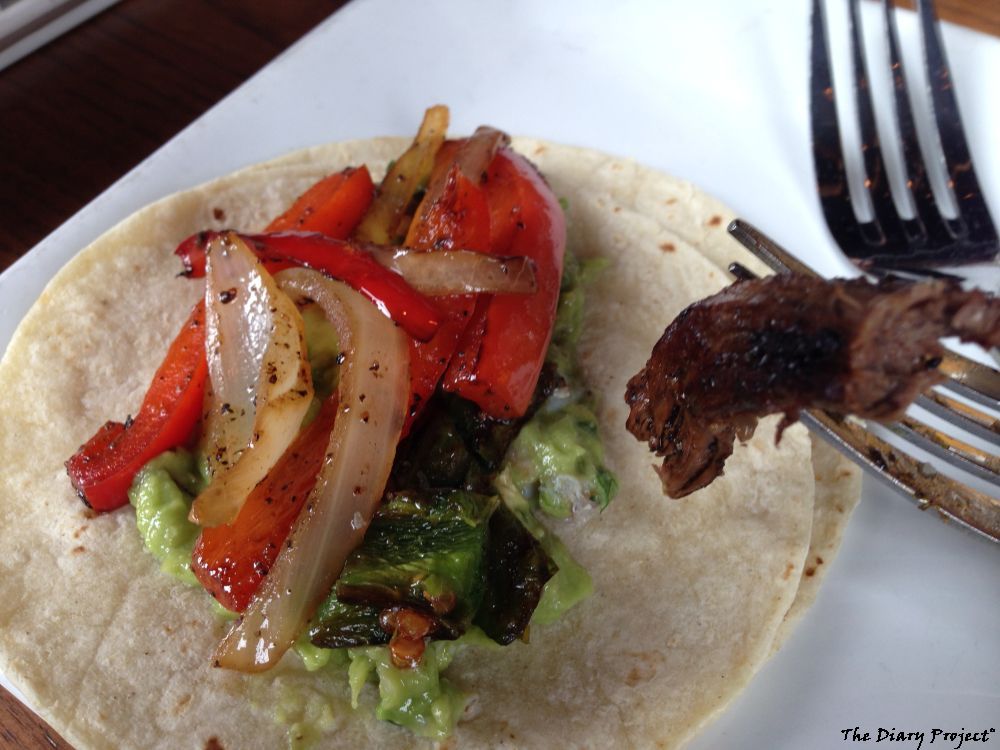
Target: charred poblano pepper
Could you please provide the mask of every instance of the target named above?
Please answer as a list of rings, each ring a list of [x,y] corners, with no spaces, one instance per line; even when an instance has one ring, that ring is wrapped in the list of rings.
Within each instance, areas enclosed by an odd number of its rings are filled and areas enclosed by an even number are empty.
[[[331,596],[320,606],[308,635],[314,645],[330,648],[388,643],[394,632],[389,612],[401,608],[419,611],[432,622],[432,639],[453,639],[461,636],[474,621],[497,643],[508,644],[522,635],[539,600],[544,585],[556,571],[556,566],[518,519],[495,497],[458,490],[418,491],[391,494],[375,516],[363,543],[349,558]]]
[[[553,365],[546,365],[541,372],[532,403],[525,415],[517,420],[496,419],[488,416],[473,403],[452,394],[439,393],[427,408],[422,423],[398,447],[389,487],[400,490],[411,488],[427,489],[447,487],[493,495],[492,479],[500,469],[509,448],[519,432],[556,388],[565,384]]]
[[[487,585],[481,606],[475,617],[475,623],[493,640],[503,645],[509,644],[522,636],[540,600],[544,586],[558,569],[536,539],[506,506],[501,504],[490,520],[490,542],[487,555]]]
[[[462,632],[481,602],[485,572],[485,551],[490,517],[499,503],[498,497],[453,490],[397,493],[388,497],[376,514],[362,544],[348,559],[335,588],[337,598],[342,602],[382,607],[405,606],[424,611]]]
[[[482,599],[486,580],[486,552],[490,518],[499,504],[499,498],[457,490],[399,492],[389,495],[376,513],[361,546],[350,555],[330,597],[319,607],[309,638],[316,645],[327,647],[370,645],[388,642],[394,630],[383,616],[390,609],[403,607],[426,614],[434,624],[433,638],[455,639],[466,630]]]
[[[377,607],[349,604],[339,601],[334,593],[331,593],[318,609],[308,633],[309,639],[313,645],[325,648],[339,648],[387,644],[392,634],[380,626],[380,611]]]

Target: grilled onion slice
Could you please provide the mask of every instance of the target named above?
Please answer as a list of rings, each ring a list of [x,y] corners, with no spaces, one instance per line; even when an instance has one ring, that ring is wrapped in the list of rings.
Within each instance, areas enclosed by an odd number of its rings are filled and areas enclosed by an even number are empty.
[[[337,332],[344,357],[338,387],[340,408],[327,447],[326,458],[314,488],[285,545],[244,615],[234,623],[216,651],[216,662],[221,667],[247,672],[263,671],[275,665],[298,636],[339,575],[349,553],[359,545],[383,493],[398,443],[409,393],[408,346],[406,335],[361,295],[340,282],[330,280],[313,271],[293,269],[277,275],[281,288],[296,301],[309,300],[318,303]]]
[[[436,105],[426,110],[423,120],[414,141],[404,154],[389,167],[386,175],[379,186],[376,197],[355,233],[355,237],[360,240],[385,245],[391,244],[406,233],[411,216],[407,213],[412,203],[430,179],[437,153],[444,142],[449,122],[449,111],[446,106]]]
[[[213,477],[209,486],[195,499],[190,516],[192,521],[208,528],[234,520],[249,493],[265,476],[297,434],[314,393],[306,357],[303,320],[294,303],[280,289],[249,248],[234,232],[216,237],[209,246],[206,289],[206,345],[211,387],[207,402],[205,447]]]
[[[433,296],[480,293],[510,293],[531,294],[537,290],[534,262],[530,258],[495,256],[469,250],[445,250],[429,252],[371,245],[364,246],[381,265],[399,274],[415,289],[425,295]]]

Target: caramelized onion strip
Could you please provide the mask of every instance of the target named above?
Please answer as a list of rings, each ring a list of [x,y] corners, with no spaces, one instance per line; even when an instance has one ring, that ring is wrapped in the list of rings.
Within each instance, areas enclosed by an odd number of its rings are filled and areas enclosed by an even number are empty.
[[[387,245],[393,243],[399,235],[405,236],[411,218],[407,213],[411,203],[430,179],[437,153],[444,141],[449,122],[449,111],[446,106],[438,105],[427,109],[414,141],[406,152],[389,167],[373,202],[354,235],[358,240]]]
[[[265,477],[297,434],[313,396],[311,374],[306,358],[303,320],[295,305],[280,289],[249,248],[234,232],[217,236],[209,246],[206,279],[206,349],[210,378],[210,392],[207,399],[205,449],[213,477],[209,486],[196,498],[191,510],[191,521],[207,527],[229,523],[235,518],[252,489]]]
[[[407,283],[422,294],[433,296],[480,293],[515,293],[530,294],[537,290],[534,262],[530,258],[493,256],[469,250],[447,250],[427,252],[367,245],[365,247],[381,265],[403,276]]]
[[[408,346],[406,335],[360,294],[343,284],[307,270],[294,269],[278,274],[280,287],[296,301],[316,301],[336,329],[344,357],[338,387],[340,407],[317,482],[286,543],[257,594],[218,647],[215,657],[219,666],[245,672],[259,672],[274,666],[294,641],[338,577],[348,554],[359,544],[381,498],[395,454],[409,393]]]

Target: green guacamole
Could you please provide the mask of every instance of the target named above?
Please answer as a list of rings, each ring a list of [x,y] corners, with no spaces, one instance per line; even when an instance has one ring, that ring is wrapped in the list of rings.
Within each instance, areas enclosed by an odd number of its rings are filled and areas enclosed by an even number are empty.
[[[456,641],[435,641],[428,644],[420,663],[415,668],[399,669],[392,664],[388,647],[380,646],[347,649],[351,662],[347,673],[352,693],[352,707],[357,708],[361,690],[370,677],[377,675],[379,698],[375,711],[376,718],[403,726],[419,736],[442,740],[450,734],[464,707],[465,698],[440,672],[449,665],[458,646]]]
[[[584,306],[586,287],[609,263],[606,259],[589,259],[581,261],[567,248],[564,260],[564,266],[556,317],[553,328],[553,332],[546,358],[550,362],[554,363],[561,374],[572,380],[578,379],[576,356],[576,348],[583,326]]]
[[[300,310],[303,320],[307,355],[310,365],[314,389],[314,396],[301,425],[306,427],[319,413],[323,402],[336,388],[339,377],[340,351],[338,336],[334,328],[329,322],[319,306],[315,304],[309,304]]]
[[[534,508],[553,518],[565,519],[593,504],[602,511],[617,492],[617,480],[603,464],[603,447],[598,431],[598,423],[589,395],[581,385],[576,349],[582,330],[585,285],[606,265],[602,260],[580,261],[567,250],[556,319],[547,357],[565,381],[564,387],[556,391],[528,423],[524,425],[508,451],[504,467],[514,485]]]
[[[311,369],[316,398],[321,400],[330,395],[337,386],[340,360],[340,349],[338,337],[334,328],[329,322],[318,305],[311,304],[301,309],[304,325],[306,348]]]
[[[206,462],[199,462],[190,452],[178,450],[165,452],[149,462],[138,472],[128,493],[129,499],[135,510],[137,526],[145,547],[160,563],[163,571],[187,584],[198,584],[190,566],[192,551],[199,532],[199,527],[187,520],[192,500],[208,483]]]
[[[591,408],[583,403],[572,403],[550,410],[542,409],[524,426],[511,446],[506,463],[515,486],[541,511],[553,518],[564,519],[585,508],[587,503],[594,503],[601,511],[607,506],[617,489],[617,480],[603,465],[603,447],[598,433],[597,420]]]

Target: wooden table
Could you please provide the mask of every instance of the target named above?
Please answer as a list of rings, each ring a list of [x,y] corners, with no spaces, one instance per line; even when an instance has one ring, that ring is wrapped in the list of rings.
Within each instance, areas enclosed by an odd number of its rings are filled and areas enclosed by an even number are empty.
[[[241,0],[125,0],[0,73],[0,162],[3,166],[0,195],[0,272],[136,164],[343,4],[347,0],[285,0],[268,4]],[[0,687],[0,750],[51,748],[72,750],[57,734]],[[941,17],[1000,37],[1000,3],[977,0],[937,0]],[[230,49],[240,49],[238,57],[225,54]]]

